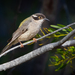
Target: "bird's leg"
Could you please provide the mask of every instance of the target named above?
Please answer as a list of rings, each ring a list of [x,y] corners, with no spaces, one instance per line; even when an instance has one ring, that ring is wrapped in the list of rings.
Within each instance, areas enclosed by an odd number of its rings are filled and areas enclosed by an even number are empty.
[[[36,38],[33,38],[33,42],[36,43],[37,42]]]
[[[20,48],[24,48],[24,45],[21,43],[22,42],[18,40],[21,46],[20,47]]]
[[[20,46],[21,44],[20,48],[24,48],[24,46],[20,41]]]

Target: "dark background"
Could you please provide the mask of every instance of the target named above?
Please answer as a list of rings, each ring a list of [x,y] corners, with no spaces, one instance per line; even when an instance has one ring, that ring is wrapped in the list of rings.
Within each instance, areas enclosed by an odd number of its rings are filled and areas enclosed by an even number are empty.
[[[49,28],[50,26],[50,24],[62,24],[66,25],[71,23],[75,21],[75,0],[0,0],[0,51],[2,51],[2,50],[7,43],[7,40],[11,37],[13,32],[17,29],[21,21],[33,14],[35,13],[39,13],[40,12],[46,15],[47,18],[50,19],[50,22],[45,22],[42,27],[46,27]],[[48,52],[44,54],[40,55],[40,56],[33,59],[18,66],[12,68],[5,71],[0,72],[0,75],[75,75],[74,71],[75,70],[70,68],[69,63],[67,66],[60,70],[56,72],[55,69],[55,67],[50,67],[48,66],[50,62],[49,60],[51,55],[55,54],[54,53],[53,50],[52,52]],[[45,40],[36,43],[32,45],[26,46],[22,49],[19,48],[7,54],[1,58],[0,59],[0,64],[7,62],[27,53],[39,47],[39,43],[45,42],[48,39],[43,39]],[[46,43],[50,43],[52,39],[51,39]],[[73,67],[75,66],[74,64],[75,62],[73,62]],[[38,33],[41,34],[41,32]],[[74,26],[73,27],[74,29]]]

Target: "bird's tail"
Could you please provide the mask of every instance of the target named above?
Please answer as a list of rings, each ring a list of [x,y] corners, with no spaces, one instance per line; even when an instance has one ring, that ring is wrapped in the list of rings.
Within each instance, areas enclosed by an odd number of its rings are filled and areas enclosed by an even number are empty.
[[[12,45],[12,43],[8,43],[3,49],[1,53],[0,54],[1,54],[8,50]]]

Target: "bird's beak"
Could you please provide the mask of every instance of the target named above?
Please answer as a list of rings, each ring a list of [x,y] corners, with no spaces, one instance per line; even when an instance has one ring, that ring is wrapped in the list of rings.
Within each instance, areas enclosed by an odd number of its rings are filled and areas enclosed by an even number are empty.
[[[45,18],[44,20],[51,21],[49,19]]]

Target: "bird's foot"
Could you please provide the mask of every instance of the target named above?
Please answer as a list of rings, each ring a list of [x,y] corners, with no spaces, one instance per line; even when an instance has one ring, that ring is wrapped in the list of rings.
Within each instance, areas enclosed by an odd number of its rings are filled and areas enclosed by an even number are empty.
[[[20,46],[21,44],[20,48],[24,48],[24,46],[20,41]]]
[[[25,45],[21,44],[20,48],[24,48],[24,46]]]
[[[37,42],[36,38],[33,38],[33,42],[36,43],[37,43]]]

